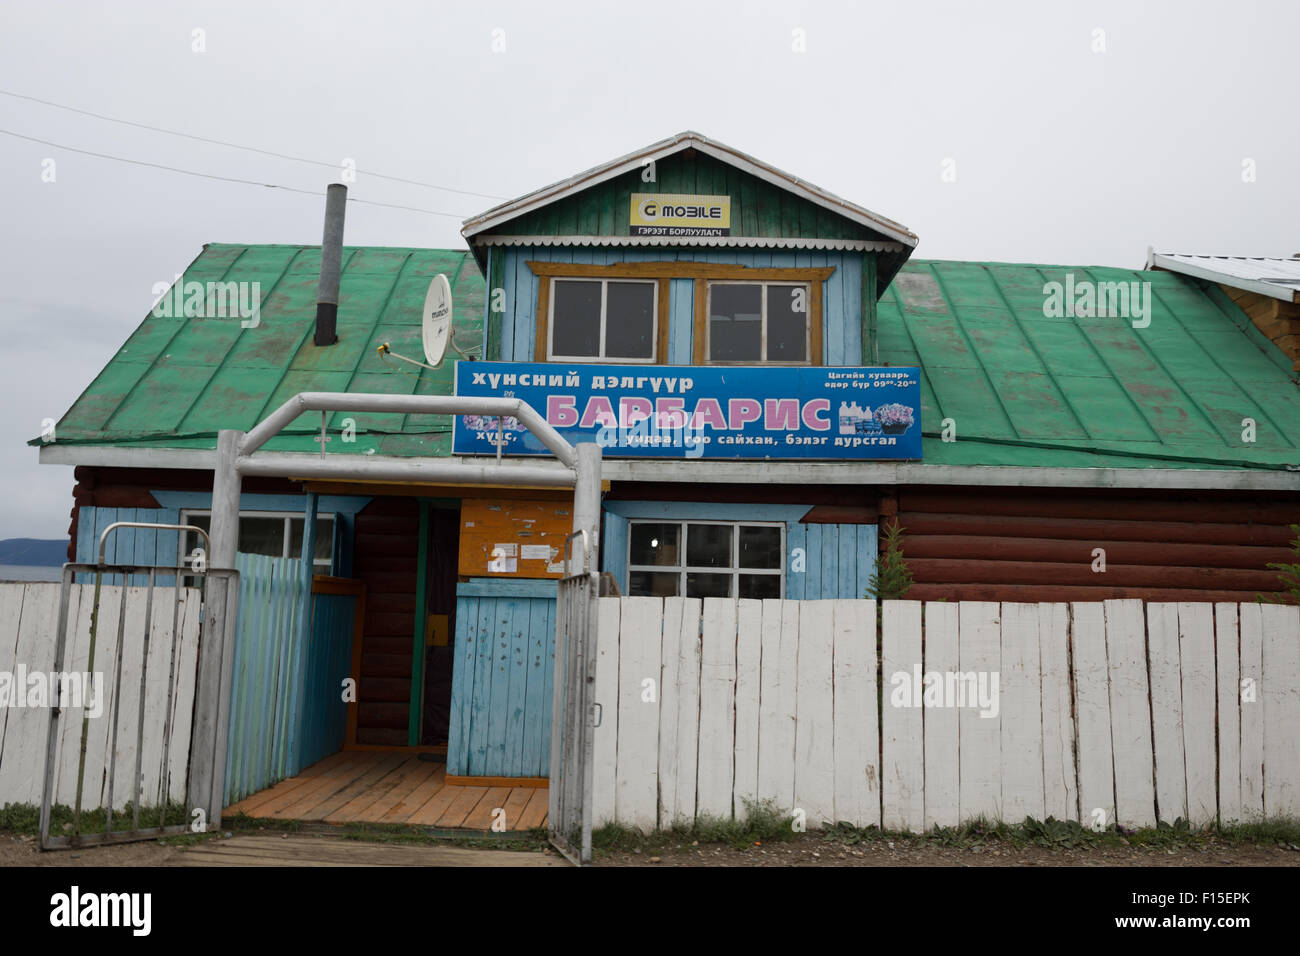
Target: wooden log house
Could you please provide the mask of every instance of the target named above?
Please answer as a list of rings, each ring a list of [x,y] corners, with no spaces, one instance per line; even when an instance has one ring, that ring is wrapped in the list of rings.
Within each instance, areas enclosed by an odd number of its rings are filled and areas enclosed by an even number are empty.
[[[262,319],[255,329],[221,318],[148,316],[57,425],[57,441],[41,446],[41,461],[76,465],[69,559],[90,560],[98,531],[114,520],[205,520],[217,430],[251,427],[291,395],[308,390],[450,395],[467,362],[448,361],[436,371],[399,363],[377,349],[420,355],[421,309],[432,276],[451,280],[456,344],[497,368],[627,366],[639,377],[719,365],[756,370],[755,382],[838,369],[918,369],[919,454],[907,459],[841,453],[791,459],[781,453],[637,456],[606,448],[601,569],[622,594],[848,599],[865,596],[888,522],[900,522],[915,598],[1002,601],[1147,600],[1249,601],[1280,587],[1268,563],[1288,560],[1289,525],[1300,520],[1300,402],[1291,327],[1242,299],[1230,282],[1169,270],[913,259],[918,237],[901,225],[696,133],[682,133],[467,220],[464,250],[345,247],[336,344],[318,347],[311,336],[319,246],[207,244],[180,281],[260,282]],[[555,581],[571,517],[566,492],[246,478],[240,548],[296,558],[306,495],[318,495],[317,572],[362,581],[367,593],[352,747],[446,748],[449,775],[543,779],[548,774]],[[330,415],[324,454],[403,458],[454,454],[453,422],[435,416]],[[1147,325],[1123,316],[1048,316],[1044,288],[1069,277],[1072,283],[1135,283],[1146,291]],[[172,562],[185,546],[174,534],[120,536],[120,553]],[[305,420],[267,446],[277,455],[321,455],[320,422]],[[785,294],[806,290],[804,309],[781,311]]]

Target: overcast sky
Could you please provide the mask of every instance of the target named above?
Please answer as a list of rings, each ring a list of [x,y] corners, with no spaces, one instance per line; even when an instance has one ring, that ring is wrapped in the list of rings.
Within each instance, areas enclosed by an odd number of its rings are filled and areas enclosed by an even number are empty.
[[[891,3],[691,2],[619,3],[210,2],[21,3],[5,0],[0,11],[0,89],[142,124],[363,170],[349,195],[448,215],[348,204],[346,243],[461,248],[458,223],[496,200],[368,178],[364,170],[509,199],[687,128],[702,132],[906,225],[921,237],[917,257],[1142,267],[1147,249],[1246,255],[1299,253],[1300,131],[1292,109],[1300,5],[1292,3]],[[153,285],[181,272],[206,242],[319,243],[324,200],[315,196],[210,180],[96,158],[0,134],[0,398],[3,402],[0,536],[63,537],[71,504],[72,468],[37,465],[37,450],[23,446],[46,417],[58,419],[149,311]],[[338,170],[151,132],[0,94],[0,129],[78,149],[314,191],[339,178]],[[55,181],[41,181],[46,159],[55,159]],[[1246,160],[1254,160],[1255,182],[1242,181]]]

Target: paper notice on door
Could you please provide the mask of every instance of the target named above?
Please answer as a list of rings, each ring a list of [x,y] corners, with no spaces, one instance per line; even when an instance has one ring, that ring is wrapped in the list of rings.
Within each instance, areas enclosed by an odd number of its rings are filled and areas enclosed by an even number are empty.
[[[518,543],[498,543],[494,545],[494,555],[509,557],[518,557]]]
[[[522,560],[540,560],[549,561],[551,557],[551,547],[548,545],[523,545],[520,556]]]
[[[553,563],[548,563],[547,568],[547,574],[564,574],[564,566],[563,562],[555,562]]]
[[[517,572],[517,567],[518,559],[515,557],[509,557],[502,556],[495,557],[488,563],[488,571],[492,573],[504,573],[509,574]]]

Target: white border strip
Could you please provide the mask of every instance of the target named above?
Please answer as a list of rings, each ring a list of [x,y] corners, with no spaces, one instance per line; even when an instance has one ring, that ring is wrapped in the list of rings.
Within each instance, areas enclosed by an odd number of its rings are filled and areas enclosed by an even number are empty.
[[[1071,468],[937,465],[914,462],[792,462],[604,459],[601,478],[617,481],[796,484],[967,485],[1018,487],[1142,488],[1203,490],[1300,491],[1300,472],[1277,471],[1140,468]],[[50,445],[40,447],[40,463],[105,467],[212,470],[216,461],[215,450]],[[257,458],[319,463],[318,453],[262,452]],[[505,459],[502,467],[566,469],[557,464],[526,459]],[[408,463],[410,458],[366,456],[367,462]],[[483,463],[475,457],[457,456],[452,461],[464,461],[467,466]]]
[[[519,236],[494,234],[474,238],[474,242],[492,246],[625,246],[629,247],[658,246],[674,247],[693,246],[819,249],[900,253],[906,251],[904,244],[888,241],[817,238],[715,237],[608,236],[581,235],[543,236],[537,235]]]

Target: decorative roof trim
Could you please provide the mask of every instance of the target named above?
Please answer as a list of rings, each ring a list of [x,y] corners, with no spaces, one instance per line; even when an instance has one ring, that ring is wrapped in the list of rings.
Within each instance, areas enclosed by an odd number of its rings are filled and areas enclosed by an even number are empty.
[[[540,235],[522,236],[491,234],[474,237],[474,243],[491,246],[617,246],[634,247],[667,246],[672,247],[693,246],[814,249],[901,253],[909,248],[898,242],[878,240],[860,240],[823,238],[714,237],[614,236],[574,235],[554,236]]]
[[[536,208],[547,205],[623,174],[687,149],[692,148],[899,242],[910,249],[918,245],[918,237],[903,225],[848,201],[723,144],[710,140],[696,132],[687,131],[493,208],[463,222],[462,236],[469,240],[490,229]]]

